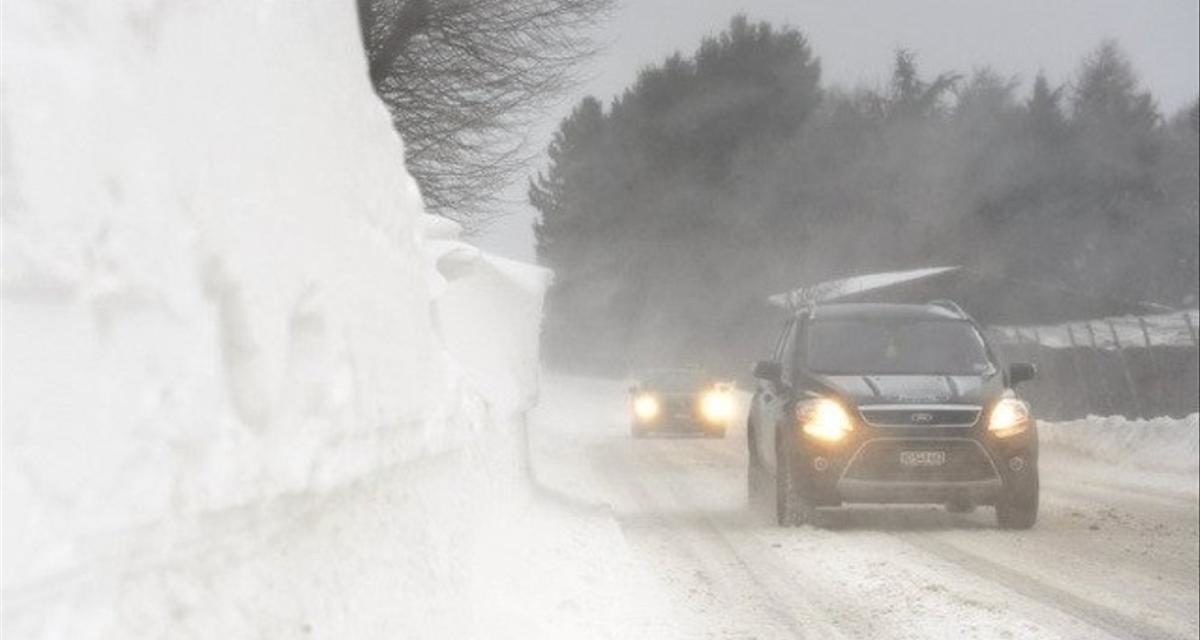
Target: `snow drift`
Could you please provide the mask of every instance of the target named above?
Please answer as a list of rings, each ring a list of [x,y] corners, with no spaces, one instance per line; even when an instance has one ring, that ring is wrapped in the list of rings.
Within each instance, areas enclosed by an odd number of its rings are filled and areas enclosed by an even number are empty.
[[[1116,350],[1120,347],[1144,347],[1148,344],[1158,347],[1196,348],[1194,331],[1200,324],[1200,311],[1194,309],[1140,317],[1134,316],[1121,316],[1061,325],[1043,326],[1009,326],[993,327],[1003,342],[1016,345],[1035,344],[1049,348],[1060,349],[1090,345],[1093,338],[1098,349]],[[1087,333],[1090,325],[1092,333]]]
[[[1039,422],[1039,434],[1042,442],[1072,450],[1101,461],[1136,469],[1196,475],[1200,472],[1200,422],[1196,413],[1181,419],[1161,417],[1148,420],[1137,420],[1116,416],[1103,417],[1091,416],[1085,419],[1063,422]]]
[[[417,187],[403,169],[401,144],[368,81],[353,2],[277,1],[46,3],[27,0],[6,4],[3,25],[3,462],[5,631],[20,635],[67,636],[163,632],[114,621],[123,609],[108,601],[133,548],[150,539],[161,560],[202,539],[198,522],[234,520],[253,532],[271,500],[337,494],[402,462],[458,449],[487,431],[505,431],[536,396],[537,335],[544,275],[539,269],[483,255],[459,239],[456,225],[424,215]],[[91,582],[89,605],[103,619],[88,619],[72,594],[80,582]]]

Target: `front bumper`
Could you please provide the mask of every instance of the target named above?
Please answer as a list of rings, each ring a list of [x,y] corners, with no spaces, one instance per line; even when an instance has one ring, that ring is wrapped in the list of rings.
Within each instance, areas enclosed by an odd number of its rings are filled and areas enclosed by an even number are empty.
[[[859,428],[845,441],[834,444],[805,440],[799,448],[797,469],[803,473],[818,505],[833,506],[843,503],[938,503],[962,501],[978,504],[994,504],[1006,485],[1037,473],[1037,447],[1036,424],[1024,432],[1005,439],[994,438],[978,425],[961,428],[891,429]],[[927,467],[906,467],[901,462],[901,453],[907,451],[941,451],[945,457],[943,464]]]
[[[993,504],[1003,488],[1003,481],[997,477],[989,480],[971,481],[872,481],[849,479],[842,479],[838,481],[836,489],[840,502],[901,504],[940,503],[955,501],[964,501],[977,504]]]

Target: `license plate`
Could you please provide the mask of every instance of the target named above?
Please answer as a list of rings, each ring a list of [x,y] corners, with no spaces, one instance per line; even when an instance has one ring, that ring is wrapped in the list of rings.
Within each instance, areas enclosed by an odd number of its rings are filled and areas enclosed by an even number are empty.
[[[900,451],[900,462],[902,466],[911,467],[920,467],[941,466],[945,464],[945,451]]]

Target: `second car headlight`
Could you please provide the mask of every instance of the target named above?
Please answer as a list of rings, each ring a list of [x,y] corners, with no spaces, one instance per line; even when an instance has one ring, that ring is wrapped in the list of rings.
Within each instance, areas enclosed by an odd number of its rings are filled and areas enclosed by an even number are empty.
[[[635,397],[633,404],[633,411],[637,418],[644,422],[652,420],[657,417],[660,411],[660,404],[658,400],[654,395],[646,394],[642,394]]]
[[[802,430],[807,435],[828,442],[837,442],[845,438],[853,429],[853,421],[848,413],[841,404],[834,400],[827,398],[799,402],[796,406],[796,417]]]
[[[1016,398],[1002,398],[993,408],[989,416],[988,431],[1000,438],[1008,437],[1015,435],[1027,429],[1032,420],[1028,405],[1023,401]]]
[[[734,400],[731,394],[725,391],[713,390],[705,393],[701,400],[701,413],[705,420],[711,423],[723,423],[732,419],[734,411]]]

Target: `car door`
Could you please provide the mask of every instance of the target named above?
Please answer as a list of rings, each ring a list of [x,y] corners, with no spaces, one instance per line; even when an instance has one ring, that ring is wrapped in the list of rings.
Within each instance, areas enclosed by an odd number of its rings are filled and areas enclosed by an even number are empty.
[[[785,387],[780,382],[758,379],[757,402],[755,421],[756,431],[755,435],[759,462],[774,474],[776,459],[775,446],[777,429],[780,423],[784,406],[787,400]],[[772,357],[773,362],[784,364],[787,352],[792,344],[796,322],[793,318],[784,326]]]
[[[755,388],[749,409],[748,439],[751,449],[750,454],[759,464],[766,465],[770,456],[770,448],[766,444],[769,439],[766,435],[767,426],[764,421],[766,400],[774,393],[768,382],[756,376],[754,380]],[[792,320],[788,320],[781,328],[774,338],[772,346],[768,352],[769,361],[775,361],[780,356]]]

